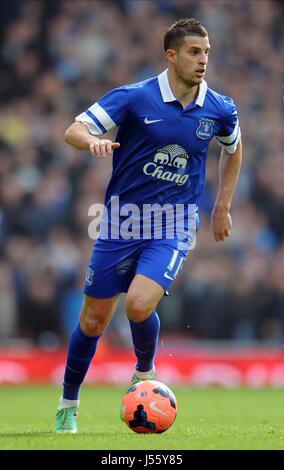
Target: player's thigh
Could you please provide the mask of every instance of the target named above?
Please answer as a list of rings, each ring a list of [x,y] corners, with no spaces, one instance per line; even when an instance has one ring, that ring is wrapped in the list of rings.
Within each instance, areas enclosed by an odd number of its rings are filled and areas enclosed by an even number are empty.
[[[139,255],[141,251],[141,244],[124,242],[113,240],[104,240],[98,239],[95,245],[89,262],[84,289],[84,294],[90,297],[100,299],[105,299],[113,297],[120,293],[127,291],[132,280]]]
[[[148,318],[151,313],[156,307],[159,301],[164,294],[164,290],[158,283],[151,279],[145,276],[140,274],[136,274],[131,283],[127,294],[126,301],[126,309],[128,317],[132,320],[137,322],[142,321]]]
[[[81,311],[80,316],[80,324],[82,331],[86,334],[90,336],[96,336],[102,334],[112,317],[114,312],[120,295],[118,294],[112,297],[108,298],[96,298],[89,296],[85,294]]]
[[[180,272],[184,264],[189,252],[188,247],[186,247],[182,244],[180,245],[178,240],[172,239],[174,240],[152,240],[149,244],[143,251],[138,261],[136,269],[136,274],[140,274],[145,276],[154,281],[162,287],[166,295],[168,295],[170,287]]]

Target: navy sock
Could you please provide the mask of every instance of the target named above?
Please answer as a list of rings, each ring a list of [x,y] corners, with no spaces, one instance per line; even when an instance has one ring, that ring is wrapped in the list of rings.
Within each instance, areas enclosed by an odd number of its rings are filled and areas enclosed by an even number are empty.
[[[153,368],[153,364],[156,351],[157,347],[160,325],[159,317],[156,311],[153,311],[151,315],[145,320],[141,322],[134,322],[129,319],[134,349],[137,359],[136,369],[142,372],[147,371]]]
[[[80,387],[84,379],[95,353],[98,341],[101,336],[93,337],[86,336],[82,331],[79,324],[78,324],[71,335],[69,343],[63,386],[63,398],[71,400],[77,400],[79,396]]]

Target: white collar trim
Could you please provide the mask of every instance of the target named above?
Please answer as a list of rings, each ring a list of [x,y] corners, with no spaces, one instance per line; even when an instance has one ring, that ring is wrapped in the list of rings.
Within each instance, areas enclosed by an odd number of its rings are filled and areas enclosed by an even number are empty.
[[[168,79],[168,75],[167,73],[168,69],[166,69],[159,75],[158,76],[158,80],[160,89],[162,96],[164,102],[169,102],[176,101],[176,99],[172,92]]]
[[[168,78],[168,69],[166,69],[159,75],[158,76],[158,81],[161,94],[164,102],[169,102],[176,101],[176,99],[170,87],[169,81]],[[203,106],[207,90],[207,84],[205,80],[203,80],[199,86],[199,91],[197,97],[195,101],[196,105],[200,106],[201,107]]]
[[[199,86],[199,91],[197,97],[195,101],[196,105],[202,107],[204,103],[207,91],[208,85],[207,87],[207,83],[204,79]]]

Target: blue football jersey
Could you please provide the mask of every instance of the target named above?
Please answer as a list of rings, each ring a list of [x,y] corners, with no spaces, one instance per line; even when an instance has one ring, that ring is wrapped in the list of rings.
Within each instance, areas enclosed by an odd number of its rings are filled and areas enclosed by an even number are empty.
[[[138,83],[122,86],[109,92],[75,119],[87,125],[91,134],[98,136],[118,126],[116,141],[120,143],[120,148],[114,151],[112,175],[106,191],[105,205],[109,211],[114,196],[119,196],[119,205],[134,204],[142,209],[143,204],[191,205],[193,211],[198,203],[204,185],[206,160],[210,141],[215,137],[222,146],[231,154],[235,151],[240,138],[240,129],[235,105],[232,99],[221,95],[210,89],[205,81],[200,84],[197,98],[185,108],[174,96],[169,85],[167,69],[160,75]]]

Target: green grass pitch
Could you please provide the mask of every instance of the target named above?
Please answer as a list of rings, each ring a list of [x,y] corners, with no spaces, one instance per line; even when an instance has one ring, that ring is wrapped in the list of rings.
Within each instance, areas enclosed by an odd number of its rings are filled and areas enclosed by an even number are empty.
[[[79,435],[58,435],[53,432],[55,411],[60,393],[60,387],[42,386],[1,386],[0,391],[0,449],[50,449],[95,449],[108,450],[169,449],[173,450],[200,449],[284,449],[284,390],[259,389],[251,390],[247,389],[231,390],[219,388],[197,389],[172,387],[178,401],[179,410],[177,418],[171,429],[161,435],[138,435],[129,430],[119,418],[120,403],[125,389],[119,387],[85,386],[81,392],[81,403],[79,421]]]

